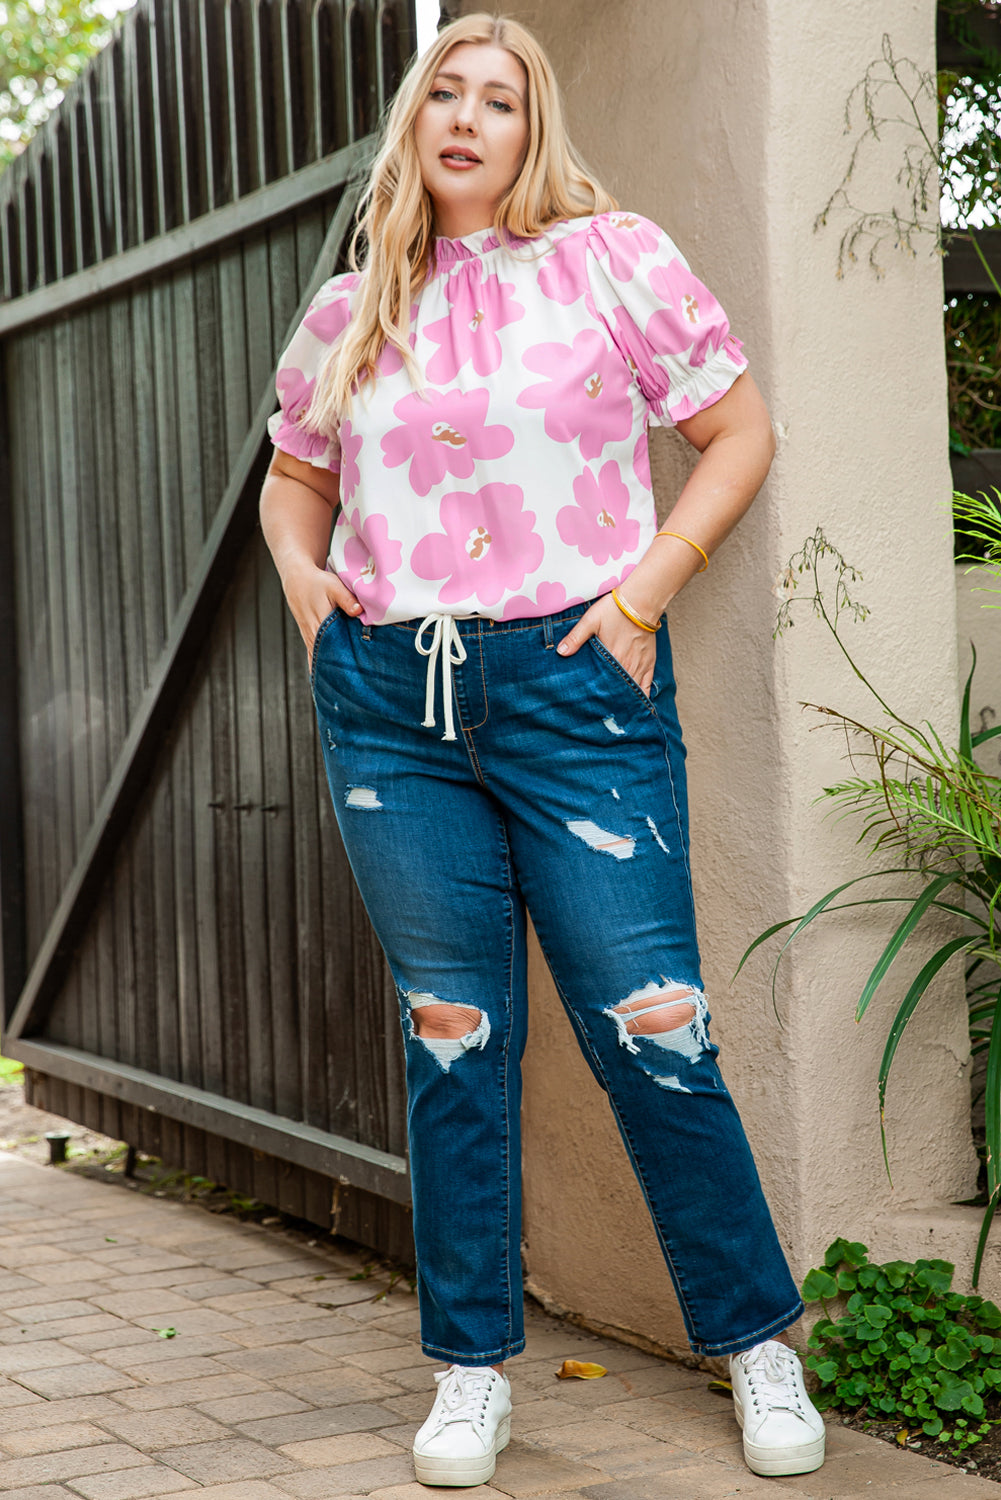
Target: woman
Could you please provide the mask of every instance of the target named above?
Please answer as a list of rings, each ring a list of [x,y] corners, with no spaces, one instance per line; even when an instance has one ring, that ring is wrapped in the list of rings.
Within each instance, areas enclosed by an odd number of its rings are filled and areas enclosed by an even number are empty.
[[[528,908],[584,1054],[608,1097],[648,1203],[696,1353],[729,1356],[748,1464],[764,1475],[811,1471],[823,1463],[823,1423],[807,1398],[797,1357],[777,1338],[803,1310],[781,1252],[737,1114],[717,1069],[699,971],[689,867],[684,765],[664,611],[747,510],[774,453],[770,422],[722,311],[657,225],[623,212],[585,171],[566,140],[552,69],[533,38],[518,24],[479,14],[451,24],[412,69],[397,95],[366,196],[364,269],[326,282],[280,362],[274,456],[262,496],[262,525],[307,650],[329,783],[352,868],[399,988],[407,1055],[410,1147],[424,1351],[449,1365],[413,1449],[420,1482],[456,1487],[488,1481],[510,1433],[510,1388],[502,1362],[521,1351],[519,1065],[526,1029],[525,912]],[[647,450],[648,422],[675,425],[702,455],[662,531],[657,532]]]

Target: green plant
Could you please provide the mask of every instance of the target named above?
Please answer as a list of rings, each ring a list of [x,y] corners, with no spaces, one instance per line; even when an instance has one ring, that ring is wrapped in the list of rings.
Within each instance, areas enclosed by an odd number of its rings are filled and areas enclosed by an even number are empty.
[[[902,904],[905,910],[867,978],[856,1005],[856,1020],[861,1020],[890,969],[920,928],[923,936],[932,917],[947,914],[952,931],[914,971],[889,1030],[878,1075],[878,1101],[884,1160],[889,1173],[884,1111],[888,1078],[901,1037],[933,980],[953,957],[965,955],[972,1052],[986,1055],[985,1108],[985,1154],[987,1198],[975,1259],[973,1285],[977,1284],[987,1237],[1001,1194],[1001,1022],[1001,937],[998,906],[1001,901],[1001,780],[980,766],[974,752],[1001,733],[1001,726],[975,732],[971,722],[971,691],[976,658],[964,688],[958,746],[949,745],[929,722],[919,727],[895,711],[860,668],[843,640],[842,616],[864,619],[868,610],[851,596],[859,575],[818,528],[791,559],[784,575],[776,635],[793,624],[792,610],[805,603],[822,619],[854,673],[885,713],[884,722],[874,725],[819,704],[803,705],[837,726],[846,739],[853,774],[824,789],[821,797],[837,815],[861,819],[858,841],[870,856],[892,853],[893,863],[843,882],[816,901],[805,914],[776,923],[756,938],[743,955],[737,972],[759,946],[791,927],[775,961],[772,987],[783,954],[790,943],[823,914]],[[954,502],[964,530],[986,550],[986,571],[1001,576],[1001,514],[988,498],[957,495]],[[906,887],[889,894],[860,894],[853,899],[839,899],[870,881],[909,877]],[[796,593],[804,576],[812,588]]]
[[[954,297],[946,304],[944,318],[950,421],[950,450],[963,454],[978,449],[1001,448],[1001,298],[971,293],[961,297]]]
[[[23,1079],[23,1064],[11,1059],[0,1056],[0,1086],[7,1084],[20,1084]]]
[[[1001,1310],[992,1302],[951,1291],[954,1266],[941,1260],[871,1264],[863,1244],[838,1238],[827,1250],[822,1267],[809,1270],[801,1289],[805,1301],[823,1305],[824,1313],[810,1332],[807,1366],[816,1373],[821,1389],[814,1399],[820,1409],[837,1407],[917,1429],[936,1440],[954,1456],[982,1441],[999,1420],[997,1394],[1001,1386]]]

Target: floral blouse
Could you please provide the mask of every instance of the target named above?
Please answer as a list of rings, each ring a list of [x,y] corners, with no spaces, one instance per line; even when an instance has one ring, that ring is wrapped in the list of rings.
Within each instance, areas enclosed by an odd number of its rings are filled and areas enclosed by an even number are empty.
[[[280,361],[276,384],[281,408],[268,422],[273,443],[292,456],[340,474],[340,500],[328,565],[360,600],[369,625],[436,616],[535,617],[600,596],[622,581],[647,549],[657,528],[648,454],[648,424],[674,425],[723,397],[746,364],[723,310],[660,227],[637,215],[618,211],[555,223],[540,238],[502,245],[492,230],[436,242],[434,270],[412,310],[411,346],[426,378],[426,391],[416,392],[396,350],[383,350],[377,379],[355,395],[352,413],[330,438],[305,431],[302,422],[318,370],[349,319],[357,274],[337,275],[322,286]]]

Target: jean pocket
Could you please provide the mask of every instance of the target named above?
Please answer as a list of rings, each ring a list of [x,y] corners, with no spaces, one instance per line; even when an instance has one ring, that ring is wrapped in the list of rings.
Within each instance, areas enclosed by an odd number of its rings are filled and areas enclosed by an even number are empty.
[[[632,692],[649,713],[656,714],[656,707],[654,700],[659,690],[659,686],[655,677],[649,696],[638,683],[595,634],[589,637],[589,643],[600,662],[612,670],[615,674]]]
[[[310,655],[310,687],[314,688],[320,646],[329,629],[340,613],[339,609],[335,606],[321,622],[315,635]]]

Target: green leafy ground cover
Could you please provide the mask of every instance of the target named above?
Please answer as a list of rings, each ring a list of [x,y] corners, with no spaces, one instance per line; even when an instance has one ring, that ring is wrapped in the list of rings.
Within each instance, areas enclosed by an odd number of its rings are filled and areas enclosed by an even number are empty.
[[[801,1288],[805,1302],[821,1305],[824,1314],[811,1329],[806,1364],[820,1382],[814,1400],[819,1409],[846,1412],[849,1424],[995,1479],[1001,1476],[1001,1310],[989,1300],[952,1291],[954,1266],[940,1259],[870,1263],[866,1246],[839,1238],[827,1249],[822,1266],[810,1270]]]

